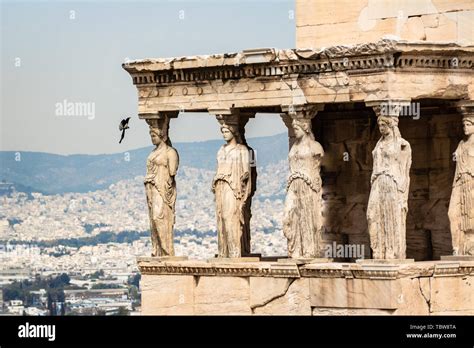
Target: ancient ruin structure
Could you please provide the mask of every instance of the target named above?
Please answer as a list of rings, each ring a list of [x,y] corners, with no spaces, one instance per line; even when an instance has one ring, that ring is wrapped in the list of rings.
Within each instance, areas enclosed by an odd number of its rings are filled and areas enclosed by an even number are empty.
[[[296,0],[297,49],[251,49],[236,53],[130,61],[123,65],[138,90],[138,114],[150,124],[178,116],[182,111],[210,113],[231,132],[225,136],[241,138],[240,144],[248,146],[244,136],[246,122],[258,113],[280,114],[282,121],[288,127],[290,174],[284,222],[290,257],[316,258],[321,245],[334,242],[345,245],[365,244],[366,258],[374,258],[373,262],[310,262],[273,260],[181,261],[140,258],[138,262],[141,273],[144,314],[392,314],[473,313],[472,284],[473,261],[459,256],[472,254],[473,212],[473,181],[474,35],[471,24],[474,5],[462,1],[374,2],[360,0],[344,3],[320,0]],[[218,167],[218,173],[241,180],[238,190],[219,178],[215,180],[216,200],[219,221],[235,221],[229,229],[220,227],[220,231],[233,239],[231,243],[220,241],[219,256],[238,257],[249,253],[250,205],[255,186],[247,187],[256,173],[249,175],[246,159],[244,171]],[[426,263],[400,262],[404,258],[431,261]],[[458,258],[438,260],[455,252]],[[236,206],[241,216],[237,225]],[[304,213],[300,208],[313,206]]]

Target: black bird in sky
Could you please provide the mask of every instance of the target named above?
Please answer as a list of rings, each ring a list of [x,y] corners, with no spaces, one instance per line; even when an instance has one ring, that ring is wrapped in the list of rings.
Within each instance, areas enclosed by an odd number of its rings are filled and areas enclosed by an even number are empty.
[[[119,125],[119,130],[122,131],[121,137],[119,143],[121,143],[124,138],[125,134],[125,130],[129,128],[128,123],[130,119],[130,117],[127,118],[122,120]]]

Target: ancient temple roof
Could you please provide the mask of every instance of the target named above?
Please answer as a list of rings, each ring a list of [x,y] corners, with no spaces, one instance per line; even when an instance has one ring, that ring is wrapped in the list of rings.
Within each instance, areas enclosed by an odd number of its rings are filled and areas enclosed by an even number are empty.
[[[123,68],[130,73],[139,93],[139,114],[141,118],[159,117],[159,112],[228,110],[233,108],[264,112],[279,112],[290,105],[320,104],[346,102],[373,102],[379,100],[413,100],[423,98],[458,100],[472,100],[474,96],[474,46],[463,46],[451,43],[406,42],[387,38],[377,42],[347,46],[341,45],[318,49],[285,49],[265,48],[245,50],[241,52],[211,55],[136,60],[124,63]]]
[[[346,57],[375,55],[391,53],[426,53],[449,54],[456,53],[470,56],[469,58],[473,59],[474,46],[463,46],[453,43],[408,42],[390,39],[384,39],[374,43],[370,43],[353,45],[339,45],[318,49],[287,49],[265,48],[250,49],[239,52],[208,55],[187,56],[167,58],[149,58],[129,61],[121,65],[129,72],[154,71],[217,67],[228,66],[235,66],[247,64],[260,64],[297,61],[307,59],[326,59]],[[472,68],[472,60],[466,64]]]

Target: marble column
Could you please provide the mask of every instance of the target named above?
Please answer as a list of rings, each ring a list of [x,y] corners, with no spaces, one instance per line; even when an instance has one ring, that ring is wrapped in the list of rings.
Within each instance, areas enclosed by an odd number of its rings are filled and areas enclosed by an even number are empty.
[[[458,145],[453,157],[456,162],[456,166],[448,214],[450,222],[450,227],[453,246],[453,254],[457,256],[474,256],[474,101],[459,102],[458,110],[462,115],[463,138]]]
[[[177,151],[172,147],[168,134],[170,118],[177,117],[177,112],[172,113],[160,113],[152,118],[146,118],[146,121],[150,127],[150,134],[152,142],[155,147],[148,157],[146,165],[147,171],[144,181],[150,222],[150,226],[152,245],[152,256],[163,257],[174,256],[174,236],[173,229],[175,221],[176,184],[175,177],[178,169],[179,161],[179,157]]]
[[[251,235],[250,231],[251,205],[252,198],[256,190],[256,180],[257,176],[255,151],[249,147],[245,138],[245,126],[250,118],[255,117],[255,113],[231,109],[229,110],[209,110],[210,114],[215,114],[225,142],[218,151],[216,173],[212,185],[212,190],[215,195],[218,238],[218,256],[233,258],[251,256]]]
[[[312,118],[325,106],[321,105],[288,105],[283,107],[281,116],[288,129],[290,151],[288,156],[290,173],[287,184],[287,192],[284,211],[283,232],[288,242],[288,257],[295,259],[312,259],[321,257],[323,247],[322,236],[324,221],[322,211],[323,206],[322,197],[322,182],[320,174],[321,162],[324,155],[324,151],[320,143],[315,140],[312,130]]]
[[[373,169],[371,177],[371,188],[367,210],[368,229],[373,259],[406,259],[406,218],[408,210],[408,199],[410,180],[411,156],[411,146],[401,135],[398,127],[399,117],[403,107],[407,106],[408,101],[381,101],[373,103],[367,103],[368,106],[372,106],[377,117],[377,122],[381,136],[372,152],[373,158]]]

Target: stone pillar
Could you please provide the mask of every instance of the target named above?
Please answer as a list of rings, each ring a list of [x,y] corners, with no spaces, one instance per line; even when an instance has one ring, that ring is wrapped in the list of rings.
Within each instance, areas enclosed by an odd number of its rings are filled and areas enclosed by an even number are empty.
[[[152,256],[159,257],[174,257],[174,235],[173,231],[175,219],[176,185],[175,177],[178,169],[179,159],[177,151],[171,146],[171,142],[168,135],[170,118],[177,117],[178,112],[171,113],[159,113],[154,117],[144,118],[150,127],[150,134],[152,142],[155,147],[148,157],[146,166],[147,170],[144,182],[148,208],[152,243]]]
[[[409,101],[380,101],[367,103],[367,106],[372,106],[376,114],[381,137],[373,151],[373,169],[371,177],[371,190],[367,210],[368,228],[373,259],[406,259],[406,218],[408,210],[408,198],[410,179],[411,157],[411,148],[409,143],[402,138],[398,126],[399,117],[404,108],[409,106]]]
[[[251,256],[251,233],[250,229],[251,209],[252,198],[256,190],[257,173],[256,166],[256,153],[247,143],[245,136],[245,126],[250,118],[255,117],[255,112],[243,112],[239,110],[231,109],[225,109],[223,110],[209,110],[209,114],[214,114],[221,127],[226,126],[230,127],[238,145],[236,150],[240,153],[240,159],[233,158],[232,163],[223,164],[221,158],[224,153],[224,146],[219,150],[218,157],[218,167],[216,176],[213,182],[213,190],[216,195],[216,211],[218,222],[218,227],[219,257],[244,257]],[[225,199],[220,191],[216,192],[216,186],[223,178],[222,174],[228,174],[232,178],[228,183],[232,189],[234,198],[230,199]],[[233,246],[232,237],[228,240],[229,234],[240,233],[240,240],[237,244]],[[242,178],[239,169],[242,166],[248,166],[248,178]],[[237,209],[233,217],[227,216],[224,211],[228,208],[232,210]]]
[[[453,155],[453,158],[456,162],[456,166],[448,214],[450,222],[450,229],[453,246],[453,255],[458,256],[469,256],[474,257],[474,101],[463,101],[457,103],[457,109],[462,115],[463,133],[464,137],[460,142],[456,150]]]
[[[290,149],[288,158],[289,162],[290,175],[288,179],[283,222],[283,232],[288,241],[288,254],[291,259],[314,259],[322,257],[324,217],[323,219],[322,182],[320,174],[321,162],[324,155],[324,151],[320,143],[315,140],[311,120],[324,105],[290,105],[282,107],[282,118],[289,130],[289,139]]]

